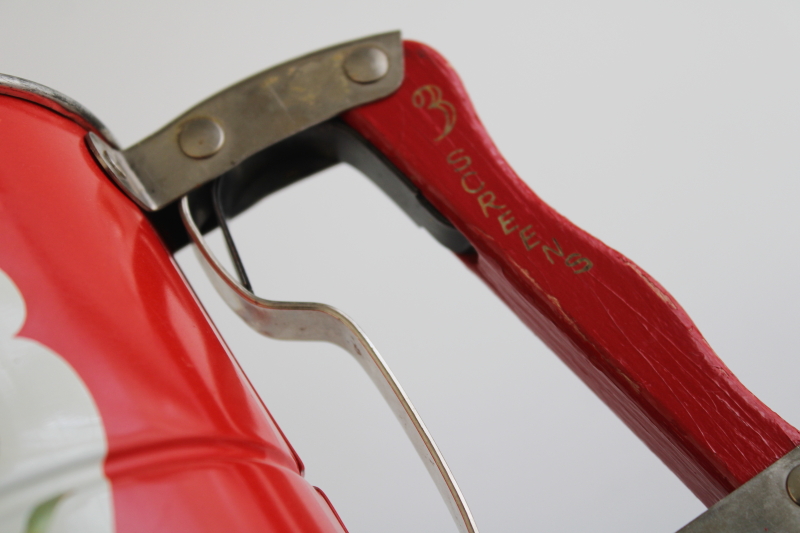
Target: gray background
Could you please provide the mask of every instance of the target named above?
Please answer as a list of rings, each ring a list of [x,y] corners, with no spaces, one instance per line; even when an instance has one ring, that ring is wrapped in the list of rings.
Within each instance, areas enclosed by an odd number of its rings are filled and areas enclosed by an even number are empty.
[[[800,196],[800,3],[786,1],[736,2],[353,1],[109,2],[0,0],[0,71],[44,83],[77,99],[103,120],[127,147],[208,95],[267,66],[334,43],[393,29],[440,49],[460,73],[485,124],[510,163],[541,197],[582,227],[639,263],[680,301],[727,364],[761,398],[794,425],[799,425],[797,335],[800,298],[797,200]],[[484,533],[504,531],[675,531],[704,508],[644,446],[453,257],[412,224],[362,176],[339,167],[273,196],[232,224],[259,293],[273,299],[314,300],[336,305],[359,322],[395,371],[442,448]],[[257,337],[236,320],[207,285],[190,251],[177,258],[261,395],[305,461],[309,480],[325,489],[352,532],[453,531],[448,514],[405,437],[360,369],[340,349],[320,344],[283,343]]]

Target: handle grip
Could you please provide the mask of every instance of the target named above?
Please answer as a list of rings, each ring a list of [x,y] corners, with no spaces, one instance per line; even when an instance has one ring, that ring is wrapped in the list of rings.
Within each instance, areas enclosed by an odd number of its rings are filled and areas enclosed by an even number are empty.
[[[400,89],[388,98],[348,111],[343,119],[365,137],[420,189],[426,198],[464,234],[477,252],[459,258],[490,286],[529,327],[649,446],[706,505],[712,505],[800,444],[800,434],[748,391],[715,354],[689,317],[668,292],[630,260],[572,224],[545,203],[514,173],[487,135],[455,71],[437,52],[419,43],[405,42],[405,79]]]

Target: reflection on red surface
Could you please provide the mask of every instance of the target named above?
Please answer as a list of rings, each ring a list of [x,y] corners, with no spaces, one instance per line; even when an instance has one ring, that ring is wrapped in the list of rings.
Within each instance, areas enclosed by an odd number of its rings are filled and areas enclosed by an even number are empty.
[[[113,489],[117,532],[213,532],[228,531],[323,532],[344,531],[336,515],[301,474],[301,464],[221,340],[145,216],[100,172],[84,144],[85,128],[36,104],[0,95],[0,267],[16,282],[28,305],[28,319],[20,335],[38,341],[64,357],[85,382],[99,408],[107,436],[109,453],[104,467]]]

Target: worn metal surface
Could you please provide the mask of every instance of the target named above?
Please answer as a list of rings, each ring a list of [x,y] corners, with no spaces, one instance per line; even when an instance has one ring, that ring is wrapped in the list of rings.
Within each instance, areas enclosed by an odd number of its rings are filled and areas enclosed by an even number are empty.
[[[384,77],[389,71],[389,60],[385,52],[379,48],[372,46],[367,46],[356,49],[348,56],[343,65],[346,74],[352,80],[361,83],[372,83],[377,81]]]
[[[333,307],[318,303],[288,302],[271,301],[255,296],[225,270],[208,247],[194,219],[188,196],[182,199],[180,205],[181,216],[188,232],[196,247],[202,265],[215,288],[227,304],[252,328],[265,336],[286,340],[326,341],[339,346],[355,357],[385,399],[403,427],[440,492],[461,533],[474,533],[478,531],[466,502],[450,470],[423,422],[400,385],[375,348],[357,325],[348,317]]]
[[[112,145],[118,145],[111,133],[102,122],[78,102],[59,92],[44,85],[21,78],[0,73],[0,94],[6,94],[25,99],[46,107],[61,114],[80,119],[103,136],[106,141]]]
[[[180,131],[178,138],[179,145],[184,154],[195,159],[200,159],[210,157],[220,150],[224,143],[225,137],[224,132],[220,126],[212,119],[205,117],[198,117],[184,123]]]
[[[797,468],[800,464],[800,446],[791,451],[768,468],[712,507],[696,519],[677,532],[680,533],[742,533],[767,532],[794,533],[800,532],[800,505],[795,504],[788,491],[788,479],[797,472]]]
[[[787,492],[794,502],[800,505],[800,464],[791,471],[787,479],[786,486]]]
[[[277,142],[353,107],[387,96],[398,88],[403,78],[403,55],[399,31],[349,42],[317,52],[264,71],[221,92],[195,107],[159,131],[123,152],[138,185],[121,184],[143,208],[156,210],[179,198],[193,189],[233,168],[250,156]],[[179,141],[186,125],[201,118],[211,120],[218,125],[225,142],[217,151],[199,159],[187,156]],[[344,63],[354,53],[364,49],[374,49],[387,58],[386,73],[371,83],[355,82],[345,71]],[[373,69],[372,78],[380,73]]]
[[[140,205],[147,204],[151,201],[145,188],[129,165],[123,153],[112,146],[99,136],[90,131],[85,138],[88,147],[98,163],[112,180],[132,198],[136,199]]]

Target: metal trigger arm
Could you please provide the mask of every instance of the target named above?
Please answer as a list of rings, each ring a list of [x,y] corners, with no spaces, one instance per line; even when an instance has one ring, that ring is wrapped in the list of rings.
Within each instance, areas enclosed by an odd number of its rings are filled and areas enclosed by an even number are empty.
[[[326,341],[338,345],[356,358],[392,409],[429,472],[462,533],[476,533],[477,529],[465,500],[445,461],[424,424],[400,385],[370,341],[351,319],[333,307],[320,303],[280,302],[260,298],[254,294],[226,223],[226,215],[233,216],[247,209],[263,197],[317,171],[344,161],[362,171],[397,203],[414,221],[423,226],[440,242],[458,254],[473,250],[466,238],[423,198],[418,189],[362,137],[340,121],[334,119],[318,125],[264,150],[213,182],[184,197],[179,204],[151,215],[160,219],[159,230],[164,234],[179,234],[168,224],[176,209],[197,252],[204,270],[223,299],[246,323],[259,333],[276,339]],[[221,265],[206,244],[202,234],[217,225],[221,226],[239,281]]]

